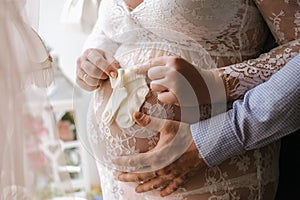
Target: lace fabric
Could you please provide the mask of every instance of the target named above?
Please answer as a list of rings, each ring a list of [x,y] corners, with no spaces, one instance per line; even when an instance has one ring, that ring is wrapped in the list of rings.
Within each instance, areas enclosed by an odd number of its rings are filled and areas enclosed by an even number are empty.
[[[277,143],[267,148],[254,151],[248,153],[231,159],[218,166],[211,169],[205,170],[205,174],[200,170],[189,182],[179,189],[177,193],[165,198],[168,199],[182,199],[217,198],[222,199],[227,198],[231,199],[248,197],[250,195],[251,199],[268,197],[273,195],[276,189],[278,153],[279,147]],[[143,194],[137,194],[134,189],[138,183],[127,183],[119,182],[114,174],[115,170],[130,171],[131,169],[114,166],[111,160],[114,156],[129,155],[149,151],[155,146],[159,138],[159,134],[145,128],[141,128],[136,125],[128,129],[121,129],[114,123],[109,126],[105,125],[101,119],[101,114],[105,106],[111,91],[110,85],[107,81],[101,89],[94,94],[93,100],[90,104],[88,119],[88,135],[95,158],[97,162],[104,198],[115,199],[138,199],[142,200],[151,199],[162,199],[159,195],[158,191],[150,192]],[[180,116],[180,109],[176,107],[158,102],[155,94],[150,94],[141,109],[145,113],[162,118],[174,119],[179,120]],[[270,192],[259,194],[259,190],[270,190]],[[170,158],[169,162],[164,162],[164,166],[169,164],[173,161]],[[210,116],[209,110],[205,115]],[[158,163],[153,163],[154,167]],[[145,137],[138,137],[141,135]]]
[[[209,1],[201,0],[168,0],[164,1],[154,0],[145,0],[130,12],[124,0],[102,0],[100,8],[98,21],[84,48],[99,48],[114,56],[124,68],[146,61],[150,58],[165,55],[173,55],[182,57],[191,63],[197,68],[203,68],[215,70],[229,82],[229,100],[241,98],[247,90],[265,81],[280,68],[299,51],[299,1],[291,1],[283,0],[279,1],[263,0],[256,1],[246,0],[230,0],[226,1],[218,0]],[[218,166],[200,172],[174,194],[165,199],[273,199],[276,190],[278,174],[278,156],[279,144],[275,143],[266,147],[245,153],[230,159]],[[145,133],[148,137],[140,138],[136,136],[140,133],[150,131],[136,126],[129,129],[121,129],[114,124],[107,126],[102,123],[101,114],[110,95],[111,91],[109,84],[105,83],[101,89],[96,91],[90,106],[88,120],[88,134],[93,152],[97,161],[105,198],[112,199],[160,199],[156,191],[138,195],[134,191],[134,184],[122,183],[117,181],[113,172],[115,167],[111,162],[111,155],[128,155],[147,151],[155,146],[159,136],[154,133]],[[141,109],[143,112],[159,117],[180,120],[180,107],[162,104],[155,99],[155,94],[151,93]],[[269,33],[268,25],[280,46],[260,56]],[[202,120],[211,116],[210,109],[201,112]],[[285,21],[292,29],[286,30],[284,25]],[[272,4],[274,9],[267,5]]]
[[[300,11],[300,0],[282,0],[278,1],[264,0],[255,0],[256,4],[268,26],[276,40],[276,41],[279,46],[266,53],[262,54],[256,59],[247,60],[241,63],[235,64],[219,69],[220,75],[225,77],[230,84],[230,94],[228,99],[232,100],[233,99],[242,98],[245,92],[259,84],[268,80],[271,76],[282,68],[291,59],[300,52],[300,37],[299,33],[300,27],[300,17],[299,13]]]

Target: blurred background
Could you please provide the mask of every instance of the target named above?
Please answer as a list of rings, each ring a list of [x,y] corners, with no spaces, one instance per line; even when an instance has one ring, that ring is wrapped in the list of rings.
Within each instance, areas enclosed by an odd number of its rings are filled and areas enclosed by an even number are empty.
[[[53,66],[55,69],[55,79],[54,83],[50,88],[48,94],[51,103],[53,107],[59,135],[64,150],[65,162],[65,166],[59,166],[57,170],[61,172],[68,172],[71,179],[72,190],[67,193],[74,197],[81,197],[89,199],[98,200],[102,199],[101,194],[101,189],[94,159],[91,156],[86,146],[80,140],[79,134],[85,134],[86,130],[86,113],[89,102],[90,93],[84,91],[77,87],[75,82],[76,76],[76,59],[80,56],[84,42],[91,30],[92,24],[89,24],[86,28],[82,25],[83,9],[92,9],[94,13],[93,18],[96,19],[95,12],[98,8],[99,0],[88,0],[84,1],[78,0],[40,0],[40,19],[38,32],[48,49],[53,59]],[[64,198],[58,194],[51,194],[51,197]],[[88,2],[90,8],[86,7]]]

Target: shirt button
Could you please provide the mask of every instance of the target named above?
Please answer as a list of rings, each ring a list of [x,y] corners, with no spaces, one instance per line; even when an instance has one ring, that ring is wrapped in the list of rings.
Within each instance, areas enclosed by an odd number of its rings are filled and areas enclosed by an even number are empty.
[[[132,119],[129,115],[124,114],[120,116],[118,116],[116,120],[119,126],[123,128],[127,128],[131,127],[134,123]]]
[[[111,112],[112,111],[108,110],[107,111],[103,113],[102,118],[103,121],[106,125],[110,122],[111,118]]]

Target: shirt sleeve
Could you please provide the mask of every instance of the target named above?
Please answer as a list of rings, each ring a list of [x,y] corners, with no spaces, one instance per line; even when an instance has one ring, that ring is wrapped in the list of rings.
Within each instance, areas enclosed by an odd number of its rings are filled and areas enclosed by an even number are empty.
[[[223,113],[214,117],[191,125],[191,131],[200,154],[208,166],[214,166],[229,158],[246,151],[264,146],[281,138],[288,134],[293,132],[300,128],[300,54],[298,54],[268,81],[256,87],[245,94],[244,99],[235,101],[231,110],[226,113]]]

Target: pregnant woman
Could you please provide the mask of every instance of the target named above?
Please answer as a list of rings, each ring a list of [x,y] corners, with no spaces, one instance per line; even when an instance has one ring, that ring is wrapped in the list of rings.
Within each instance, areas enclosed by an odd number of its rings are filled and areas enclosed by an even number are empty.
[[[116,170],[127,171],[132,169],[114,165],[112,159],[116,156],[123,156],[146,152],[152,149],[157,143],[160,134],[135,125],[132,119],[132,113],[138,110],[156,117],[194,122],[197,118],[185,116],[180,107],[173,105],[161,103],[157,97],[157,93],[149,91],[145,75],[138,75],[132,70],[152,58],[162,56],[174,56],[182,58],[192,64],[198,70],[204,70],[219,73],[222,78],[227,80],[227,100],[230,101],[242,97],[247,90],[265,81],[299,51],[299,43],[297,39],[299,28],[299,1],[274,0],[216,0],[212,1],[192,0],[143,0],[101,0],[98,20],[86,43],[84,53],[77,61],[77,83],[83,88],[90,91],[95,90],[88,113],[88,134],[90,145],[97,163],[104,199],[111,200],[133,199],[144,200],[162,199],[159,195],[159,189],[138,195],[134,189],[138,183],[126,183],[118,181]],[[163,199],[187,199],[191,200],[208,199],[273,199],[276,191],[278,175],[278,156],[279,144],[277,143],[232,158],[217,166],[199,172],[173,194]],[[270,33],[270,28],[280,46],[259,57]],[[203,119],[211,116],[210,109],[202,105],[199,118]],[[174,160],[173,152],[170,152],[170,161],[165,163],[159,163],[160,167],[166,166]],[[119,68],[117,73],[113,66]],[[265,18],[269,26],[265,24]]]

